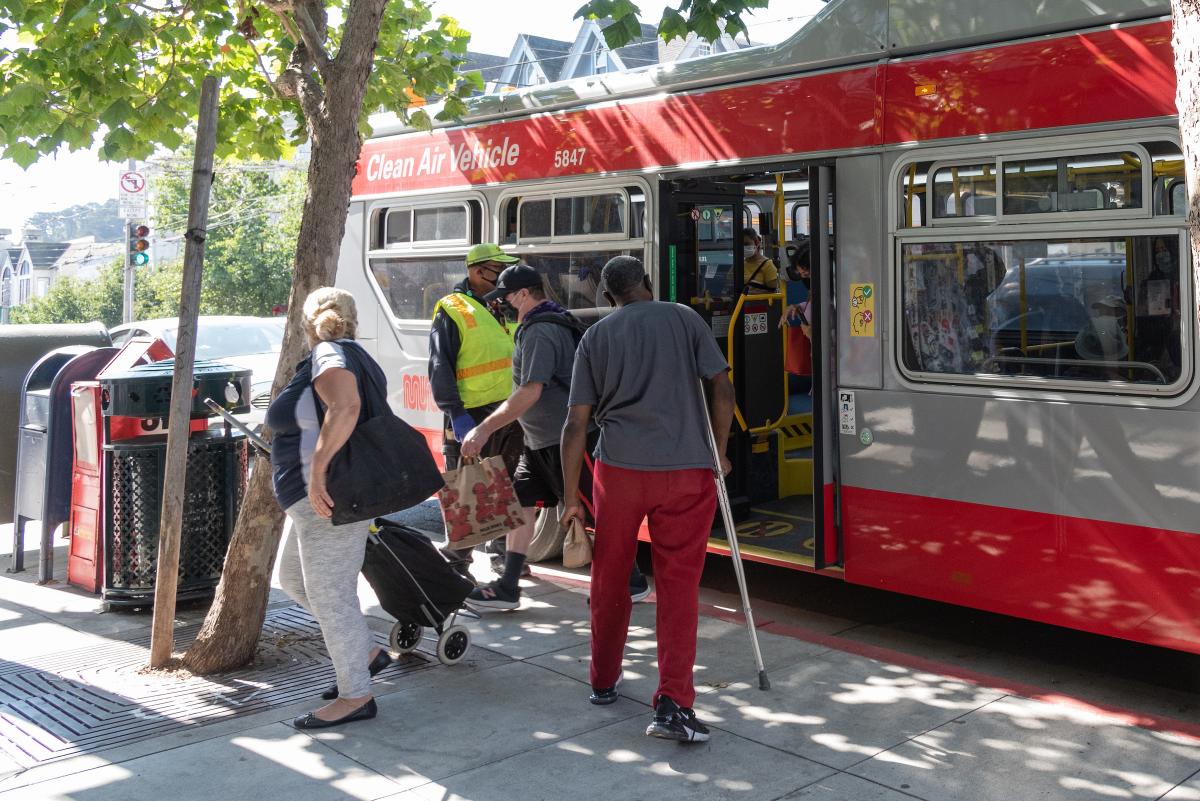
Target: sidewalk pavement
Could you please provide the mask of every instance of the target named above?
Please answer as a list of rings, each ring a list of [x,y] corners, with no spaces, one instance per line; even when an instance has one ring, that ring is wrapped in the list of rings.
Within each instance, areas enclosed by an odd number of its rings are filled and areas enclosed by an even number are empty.
[[[823,801],[1021,801],[1029,799],[1152,799],[1200,801],[1200,730],[1195,697],[1084,675],[1051,675],[1044,667],[945,642],[900,637],[890,630],[768,604],[755,609],[772,690],[759,691],[748,638],[732,597],[705,591],[696,674],[698,715],[713,729],[710,742],[688,746],[644,737],[656,676],[653,602],[634,609],[620,701],[604,708],[588,705],[588,614],[585,576],[536,566],[521,609],[468,622],[474,645],[461,665],[439,665],[428,642],[404,665],[383,671],[374,685],[380,709],[377,719],[319,733],[299,733],[287,721],[321,704],[316,695],[333,675],[310,620],[277,591],[254,671],[212,680],[144,674],[150,615],[99,611],[97,599],[64,586],[36,587],[36,552],[25,574],[0,574],[0,801],[94,801],[234,799],[449,801],[680,799],[811,799]],[[364,583],[361,598],[382,641],[392,624]],[[193,633],[203,609],[182,608],[177,631],[181,642]],[[107,721],[89,703],[111,710]]]

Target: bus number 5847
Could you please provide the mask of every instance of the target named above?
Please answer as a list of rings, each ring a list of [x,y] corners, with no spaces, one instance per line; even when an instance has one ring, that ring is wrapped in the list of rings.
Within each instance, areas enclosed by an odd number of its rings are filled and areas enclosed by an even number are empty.
[[[583,166],[586,148],[577,148],[568,150],[560,150],[555,152],[554,165],[557,169],[572,166]]]

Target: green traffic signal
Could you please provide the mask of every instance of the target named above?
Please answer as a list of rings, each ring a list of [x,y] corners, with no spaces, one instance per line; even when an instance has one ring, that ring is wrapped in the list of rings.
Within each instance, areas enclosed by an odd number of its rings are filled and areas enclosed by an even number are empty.
[[[151,230],[147,225],[138,223],[128,223],[127,256],[130,266],[139,267],[147,265],[150,260],[150,243],[148,239]]]

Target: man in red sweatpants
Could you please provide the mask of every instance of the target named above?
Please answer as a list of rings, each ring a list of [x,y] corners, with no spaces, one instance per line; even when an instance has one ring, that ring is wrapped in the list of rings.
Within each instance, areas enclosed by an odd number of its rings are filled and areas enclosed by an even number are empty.
[[[648,278],[639,259],[621,255],[607,262],[601,274],[606,296],[618,309],[589,328],[577,348],[561,448],[566,498],[576,498],[589,421],[594,417],[599,429],[593,490],[597,531],[591,572],[592,704],[615,702],[631,609],[627,584],[642,520],[648,519],[658,603],[656,626],[660,682],[652,702],[656,710],[646,734],[688,743],[708,740],[708,730],[693,713],[699,581],[716,506],[713,465],[698,380],[705,381],[722,470],[730,470],[724,454],[733,412],[733,388],[727,377],[728,366],[709,328],[695,311],[679,304],[654,301]],[[577,501],[565,507],[564,522],[583,515]]]

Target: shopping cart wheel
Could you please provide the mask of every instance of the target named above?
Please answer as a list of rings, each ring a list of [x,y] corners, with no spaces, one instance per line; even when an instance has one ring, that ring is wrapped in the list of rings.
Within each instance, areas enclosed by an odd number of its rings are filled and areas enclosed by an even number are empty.
[[[407,654],[416,649],[420,642],[423,634],[423,627],[415,623],[396,622],[393,626],[389,638],[391,649],[401,654]]]
[[[470,647],[470,634],[468,629],[461,625],[452,625],[438,638],[437,653],[439,660],[446,665],[456,664],[464,658]]]

